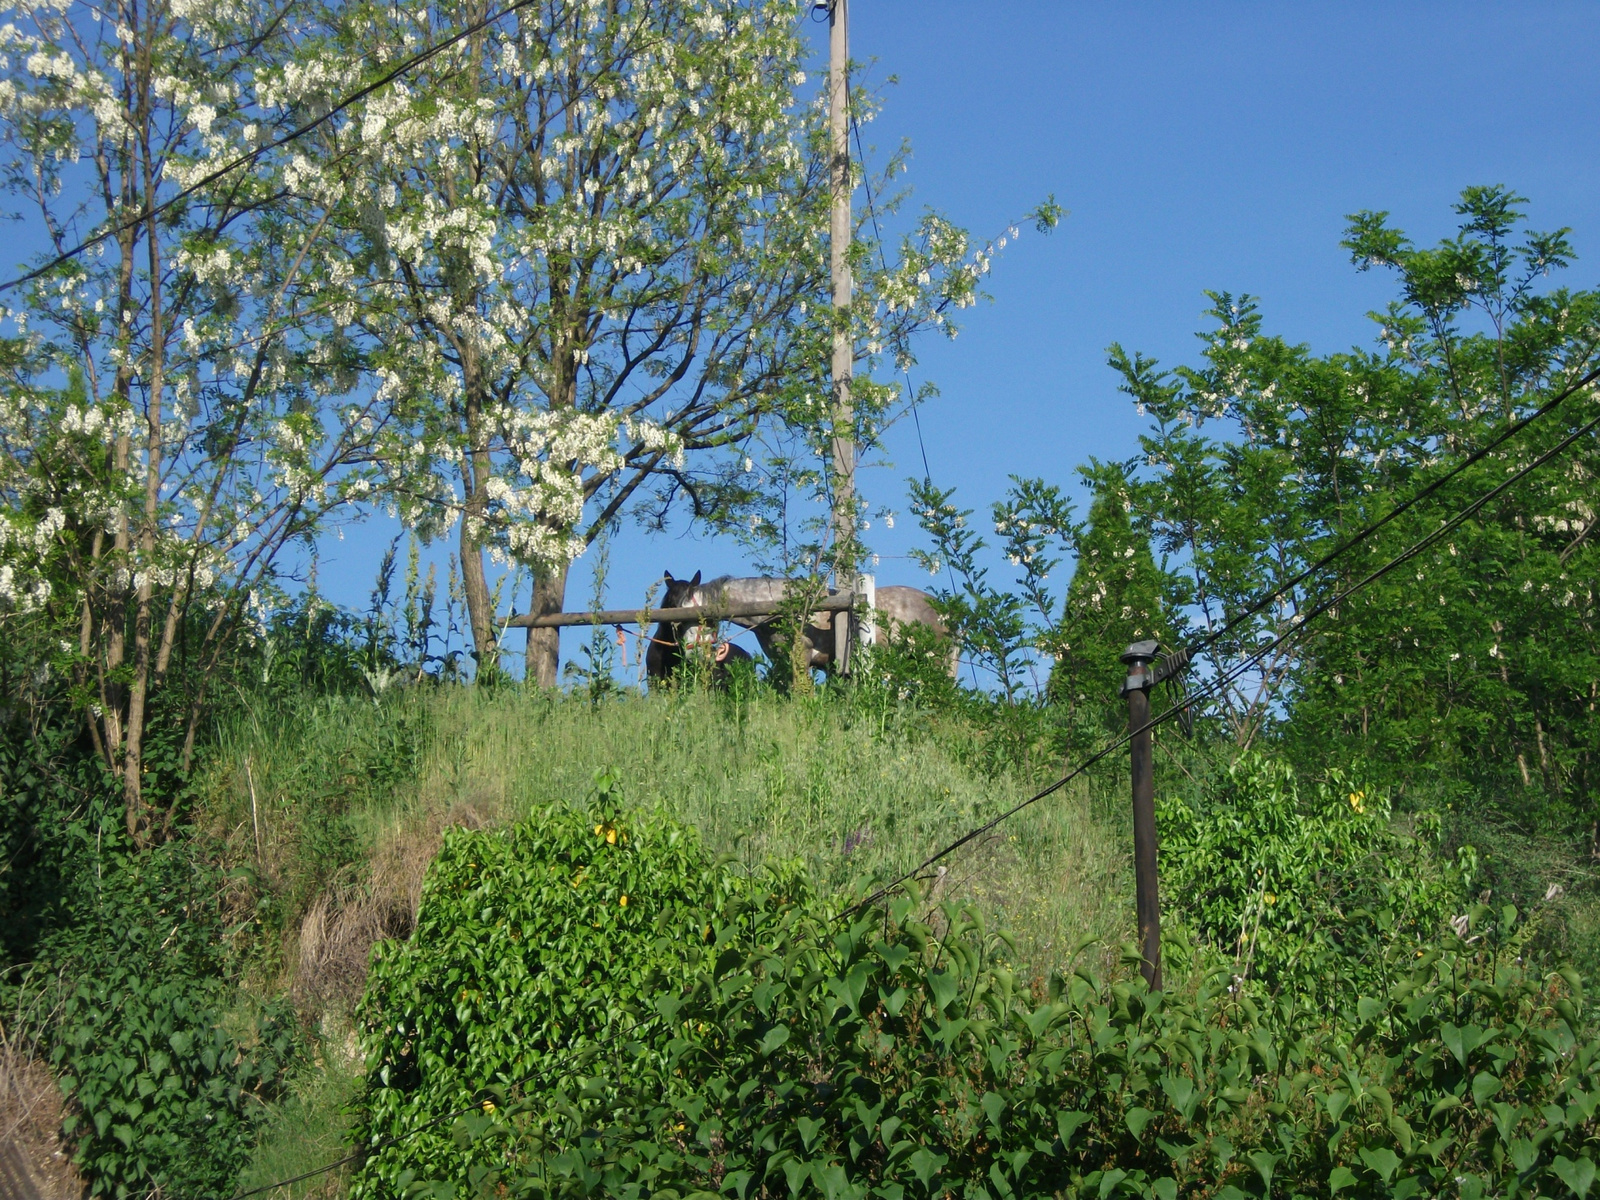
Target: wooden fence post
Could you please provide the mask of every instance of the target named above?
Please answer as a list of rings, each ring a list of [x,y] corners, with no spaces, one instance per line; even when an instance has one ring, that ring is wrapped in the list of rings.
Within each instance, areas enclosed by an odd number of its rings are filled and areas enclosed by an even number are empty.
[[[1121,690],[1128,703],[1136,883],[1136,907],[1143,975],[1151,990],[1162,989],[1159,898],[1157,864],[1157,838],[1154,803],[1153,756],[1153,732],[1150,726],[1150,690],[1157,680],[1151,665],[1159,653],[1159,643],[1151,639],[1131,644],[1119,658],[1129,669]]]

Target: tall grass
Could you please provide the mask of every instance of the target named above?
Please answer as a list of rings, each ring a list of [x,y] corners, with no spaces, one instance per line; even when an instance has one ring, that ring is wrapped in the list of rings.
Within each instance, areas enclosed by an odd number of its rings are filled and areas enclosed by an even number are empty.
[[[209,819],[241,862],[255,861],[289,924],[309,911],[319,893],[366,869],[377,873],[366,885],[383,891],[385,867],[415,873],[433,835],[448,822],[500,825],[543,803],[583,804],[597,769],[619,773],[631,804],[696,826],[708,848],[756,866],[768,859],[803,859],[820,885],[837,888],[900,873],[967,828],[1016,801],[1032,781],[1008,772],[975,774],[921,727],[915,712],[870,710],[827,696],[789,699],[763,694],[739,700],[689,691],[646,698],[624,695],[594,703],[518,689],[447,688],[375,702],[335,698],[275,707],[271,720],[247,715],[222,733],[207,791]],[[975,900],[1016,935],[1021,962],[1039,971],[1067,965],[1076,946],[1094,939],[1114,949],[1130,929],[1131,874],[1120,831],[1085,786],[1065,790],[949,859],[935,880],[940,898]]]

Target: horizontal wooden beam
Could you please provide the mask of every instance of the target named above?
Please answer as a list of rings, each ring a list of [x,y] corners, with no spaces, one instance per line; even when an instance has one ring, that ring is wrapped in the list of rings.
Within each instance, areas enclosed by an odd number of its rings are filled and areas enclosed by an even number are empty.
[[[641,610],[611,610],[583,613],[559,613],[536,616],[525,614],[513,616],[505,624],[512,628],[552,628],[602,625],[640,624],[659,621],[680,622],[708,622],[739,618],[773,615],[777,610],[771,601],[746,601],[716,606],[690,606]],[[856,597],[855,592],[841,592],[818,600],[809,609],[814,612],[830,612],[847,611],[854,608]]]

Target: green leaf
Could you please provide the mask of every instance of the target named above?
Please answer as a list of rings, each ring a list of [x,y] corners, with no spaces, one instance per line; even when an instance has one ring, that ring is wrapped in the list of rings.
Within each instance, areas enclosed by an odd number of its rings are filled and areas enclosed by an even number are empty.
[[[761,1039],[760,1046],[763,1055],[769,1055],[788,1042],[791,1035],[788,1027],[780,1024],[772,1027]]]
[[[1360,1152],[1361,1159],[1387,1183],[1401,1163],[1401,1159],[1391,1150],[1384,1146],[1374,1150],[1363,1148]]]
[[[940,1171],[949,1160],[948,1156],[939,1154],[923,1146],[910,1156],[908,1163],[920,1183],[927,1188],[931,1179]]]
[[[1127,1110],[1125,1117],[1126,1126],[1136,1139],[1141,1138],[1144,1130],[1152,1118],[1156,1115],[1154,1111],[1140,1106],[1136,1106]]]
[[[937,1008],[942,1012],[955,1000],[958,990],[956,978],[951,971],[944,969],[929,973],[927,977],[928,986],[933,996]]]
[[[998,1128],[1005,1108],[1005,1100],[998,1094],[991,1091],[985,1093],[980,1102],[991,1124]]]
[[[1112,1169],[1102,1173],[1099,1183],[1099,1193],[1100,1200],[1105,1200],[1127,1177],[1127,1172],[1120,1169]]]
[[[796,1119],[795,1124],[801,1135],[802,1143],[806,1149],[810,1150],[818,1132],[823,1125],[823,1121],[818,1118],[801,1117]]]
[[[1441,1040],[1451,1052],[1463,1069],[1467,1066],[1470,1055],[1494,1036],[1492,1032],[1476,1026],[1461,1028],[1449,1023],[1441,1025],[1440,1034]]]
[[[1246,1156],[1262,1179],[1266,1193],[1270,1195],[1272,1176],[1276,1166],[1283,1156],[1264,1151],[1255,1151]]]
[[[1356,1177],[1353,1172],[1343,1166],[1336,1166],[1329,1172],[1328,1185],[1331,1193],[1336,1193],[1356,1183]]]
[[[1335,1090],[1328,1093],[1324,1098],[1324,1105],[1332,1121],[1338,1122],[1342,1114],[1350,1103],[1352,1098],[1350,1092],[1343,1090]]]
[[[1164,1177],[1153,1182],[1150,1188],[1150,1195],[1157,1200],[1176,1200],[1178,1193],[1178,1187],[1176,1181],[1168,1177]]]
[[[1551,1169],[1573,1194],[1580,1200],[1585,1200],[1593,1184],[1596,1174],[1596,1166],[1592,1159],[1583,1156],[1574,1161],[1558,1154],[1551,1163]]]
[[[1479,1072],[1474,1078],[1472,1085],[1472,1093],[1475,1104],[1481,1109],[1486,1102],[1501,1090],[1502,1084],[1498,1078],[1486,1072]]]
[[[811,1166],[809,1162],[791,1158],[784,1161],[782,1166],[791,1197],[797,1197],[800,1193],[811,1176]]]
[[[1086,1113],[1077,1111],[1057,1112],[1056,1122],[1059,1136],[1064,1147],[1070,1148],[1076,1131],[1084,1124],[1090,1120],[1090,1115]]]

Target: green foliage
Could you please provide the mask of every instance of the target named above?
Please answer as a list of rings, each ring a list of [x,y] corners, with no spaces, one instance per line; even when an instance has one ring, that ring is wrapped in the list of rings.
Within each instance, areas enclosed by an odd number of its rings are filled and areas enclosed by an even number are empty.
[[[69,1109],[62,1128],[93,1195],[121,1197],[159,1191],[198,1196],[226,1195],[253,1142],[254,1128],[296,1051],[295,1021],[286,1006],[274,1004],[244,1009],[229,987],[227,949],[218,906],[224,882],[200,858],[191,842],[174,841],[139,854],[128,846],[114,807],[106,806],[95,820],[75,822],[70,834],[80,845],[70,861],[75,888],[68,901],[72,918],[55,929],[43,947],[43,962],[60,973],[65,985],[59,1015],[46,1035]]]
[[[953,504],[954,489],[941,491],[929,481],[908,481],[912,509],[934,545],[931,551],[913,550],[913,554],[935,579],[943,575],[954,579],[949,591],[935,587],[934,603],[967,658],[994,678],[1007,703],[1014,703],[1039,690],[1035,655],[1053,645],[1052,631],[1058,620],[1057,602],[1047,584],[1063,553],[1071,549],[1083,530],[1073,517],[1071,503],[1055,485],[1015,477],[1005,499],[991,506],[995,533],[1005,539],[1004,551],[1009,562],[1020,572],[1015,591],[993,583],[981,556],[988,542],[967,520],[974,514]]]
[[[1064,706],[1097,734],[1126,725],[1126,707],[1118,689],[1127,672],[1119,657],[1131,643],[1152,638],[1173,650],[1175,639],[1164,609],[1164,582],[1157,569],[1146,538],[1136,534],[1130,519],[1129,485],[1125,474],[1119,467],[1096,464],[1084,472],[1095,493],[1087,529],[1076,542],[1076,564],[1060,618],[1044,643],[1055,659],[1045,693],[1052,703]]]
[[[1253,299],[1216,293],[1201,363],[1166,373],[1152,360],[1112,347],[1111,361],[1152,430],[1141,441],[1149,468],[1132,492],[1135,523],[1149,529],[1168,574],[1168,592],[1196,630],[1215,627],[1319,558],[1593,369],[1600,340],[1600,292],[1551,287],[1545,278],[1572,258],[1564,233],[1527,232],[1521,198],[1502,188],[1468,188],[1455,207],[1461,231],[1431,248],[1417,248],[1380,213],[1354,214],[1344,244],[1358,268],[1393,272],[1399,296],[1379,314],[1376,347],[1320,357],[1269,333]],[[1220,723],[1240,746],[1283,721],[1286,751],[1302,764],[1363,760],[1376,777],[1398,787],[1443,789],[1502,822],[1568,836],[1593,825],[1599,726],[1592,718],[1597,661],[1593,479],[1600,467],[1595,440],[1586,438],[1429,551],[1372,585],[1274,652],[1219,699]],[[1224,671],[1269,639],[1293,629],[1300,613],[1365,575],[1595,414],[1593,389],[1585,389],[1397,521],[1233,630],[1209,652],[1202,669]]]
[[[157,1192],[204,1197],[226,1195],[254,1140],[254,1128],[297,1049],[295,1020],[285,1005],[253,1005],[231,988],[231,955],[222,916],[223,879],[185,834],[140,853],[128,840],[115,787],[92,758],[57,744],[50,753],[11,756],[0,796],[22,852],[7,864],[7,967],[0,989],[22,1009],[49,1013],[40,1025],[15,1031],[47,1053],[68,1105],[62,1133],[93,1196],[123,1197]]]
[[[841,921],[791,873],[744,875],[716,866],[669,834],[602,813],[599,836],[577,818],[541,811],[510,836],[459,835],[430,883],[418,939],[385,955],[369,1001],[373,1043],[362,1139],[428,1128],[373,1154],[357,1183],[361,1194],[663,1197],[914,1197],[1338,1195],[1584,1195],[1600,1146],[1600,1046],[1588,1035],[1580,980],[1570,972],[1539,978],[1520,965],[1526,937],[1511,914],[1474,910],[1464,932],[1419,956],[1408,938],[1385,949],[1385,984],[1334,1010],[1290,996],[1260,1003],[1231,982],[1232,966],[1195,951],[1187,985],[1166,995],[1081,974],[1030,990],[1011,969],[1006,940],[954,905],[928,907],[913,894]],[[619,908],[620,888],[638,888],[645,854],[666,876],[650,904]]]
[[[1220,784],[1195,804],[1163,793],[1158,810],[1161,843],[1162,889],[1168,911],[1208,945],[1233,957],[1238,978],[1257,977],[1274,990],[1292,990],[1330,1002],[1351,1000],[1354,990],[1379,986],[1388,945],[1432,946],[1450,917],[1464,910],[1474,852],[1467,846],[1458,851],[1459,869],[1451,869],[1437,853],[1438,819],[1418,818],[1416,836],[1408,836],[1394,823],[1385,797],[1335,770],[1303,797],[1292,769],[1279,761],[1249,753],[1231,767]]]
[[[63,1123],[63,1133],[76,1147],[74,1160],[89,1183],[91,1195],[121,1197],[159,1191],[198,1197],[226,1196],[255,1139],[254,1128],[294,1052],[296,1031],[292,1010],[280,1005],[267,1009],[254,1020],[245,1040],[224,1024],[227,995],[211,981],[127,964],[112,953],[79,959],[80,984],[65,998],[52,1057],[72,1111]]]
[[[686,949],[704,939],[708,921],[735,880],[701,853],[691,832],[662,820],[624,820],[618,809],[614,776],[600,774],[588,815],[546,807],[505,833],[452,832],[429,870],[416,931],[406,943],[382,943],[375,953],[362,1011],[370,1076],[360,1102],[357,1144],[413,1132],[434,1116],[480,1100],[482,1087],[545,1074],[561,1075],[568,1050],[625,1034],[663,986],[673,987],[686,975]],[[372,1155],[354,1181],[354,1196],[391,1196],[419,1173],[430,1178],[473,1178],[496,1156],[458,1151],[448,1127],[439,1127]]]

